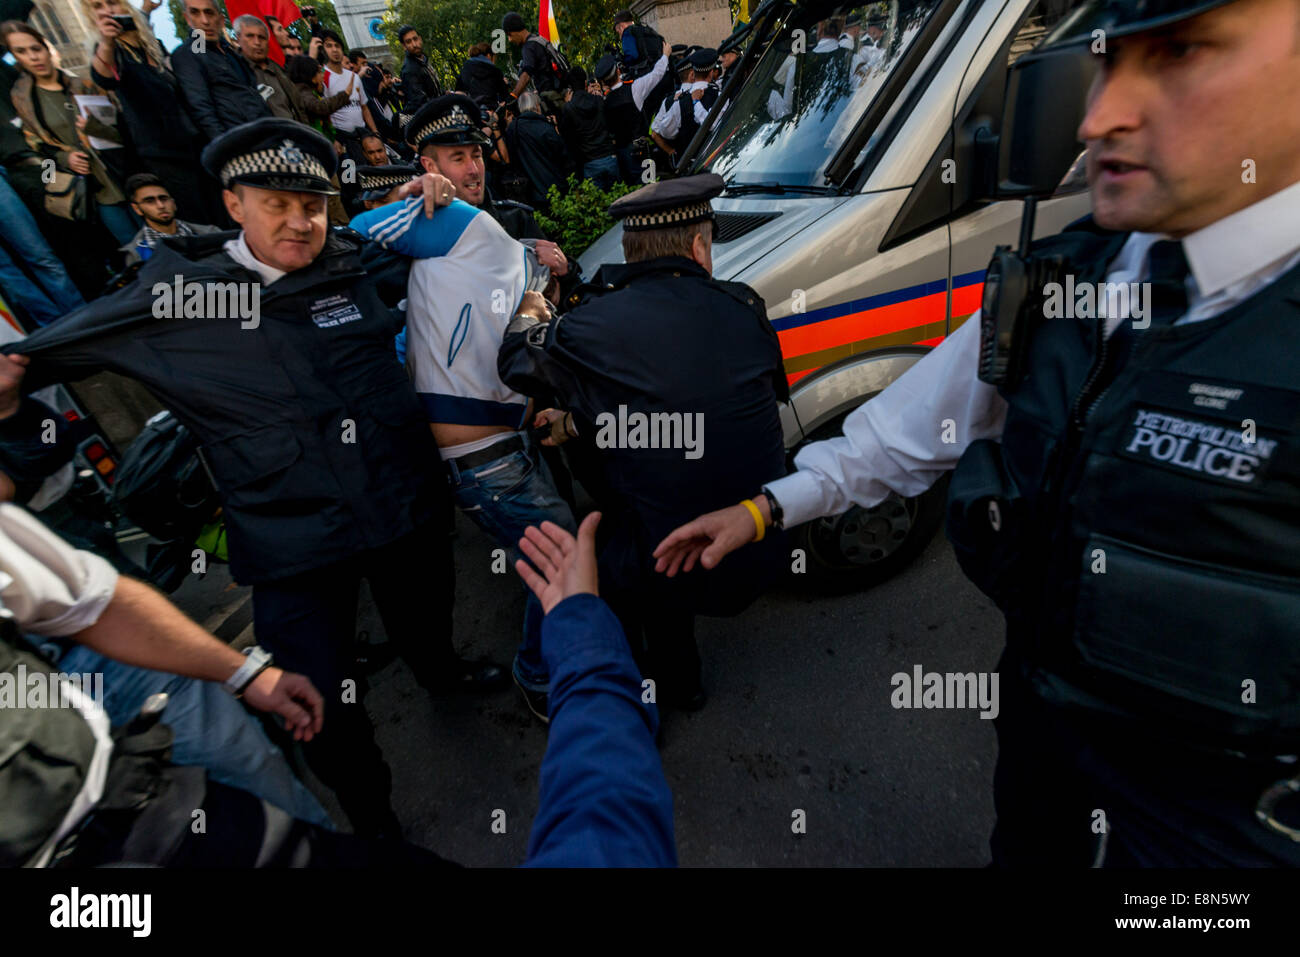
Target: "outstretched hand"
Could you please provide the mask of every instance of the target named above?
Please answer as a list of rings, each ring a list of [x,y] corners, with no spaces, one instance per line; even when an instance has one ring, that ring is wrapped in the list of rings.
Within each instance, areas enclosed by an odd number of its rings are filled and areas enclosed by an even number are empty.
[[[752,513],[741,504],[704,515],[674,530],[657,546],[653,554],[656,559],[655,570],[673,578],[679,571],[690,572],[697,563],[706,569],[712,569],[729,553],[755,539],[757,531]],[[762,501],[758,508],[762,511],[766,502]]]
[[[595,533],[602,514],[594,511],[584,519],[579,528],[577,538],[553,522],[543,522],[542,527],[530,526],[518,545],[532,564],[521,559],[516,562],[516,571],[541,602],[544,612],[549,613],[560,601],[577,594],[598,594],[597,568],[595,550]]]
[[[451,203],[455,197],[455,186],[449,179],[439,174],[427,172],[401,186],[396,195],[399,200],[412,196],[423,196],[425,217],[432,217],[436,207],[442,207]]]

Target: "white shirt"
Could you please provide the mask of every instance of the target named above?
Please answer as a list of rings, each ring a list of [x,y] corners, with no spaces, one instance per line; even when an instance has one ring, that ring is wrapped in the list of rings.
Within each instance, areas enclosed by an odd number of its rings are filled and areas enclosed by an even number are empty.
[[[663,55],[656,63],[650,73],[632,80],[631,89],[634,104],[638,110],[642,109],[646,99],[650,93],[663,77],[668,67],[668,55]]]
[[[241,229],[239,236],[223,243],[223,250],[240,265],[258,274],[261,278],[264,284],[268,286],[288,273],[264,263],[256,258],[246,242],[244,233]]]
[[[866,507],[879,503],[892,491],[908,498],[921,493],[955,464],[972,441],[1001,436],[1007,405],[994,387],[977,379],[980,315],[978,310],[957,330],[884,391],[852,412],[844,421],[844,436],[809,444],[796,457],[797,472],[768,484],[782,509],[786,527],[842,512],[854,504]],[[1175,324],[1191,323],[1216,316],[1247,299],[1300,262],[1300,182],[1183,238],[1190,271],[1187,285],[1189,309]],[[1106,275],[1114,283],[1142,282],[1148,278],[1147,257],[1152,245],[1166,236],[1136,232],[1129,237]],[[944,443],[942,423],[949,418],[956,423],[956,442]],[[1126,315],[1108,317],[1106,335],[1110,334]]]
[[[660,111],[652,124],[652,131],[657,132],[666,139],[672,139],[677,136],[681,128],[681,118],[680,107],[685,101],[694,104],[694,112],[697,122],[702,122],[707,116],[707,110],[701,108],[700,101],[693,100],[690,94],[696,90],[706,89],[709,85],[706,81],[698,81],[683,85],[681,94]]]
[[[332,95],[347,89],[350,77],[353,81],[353,88],[348,104],[331,114],[330,121],[336,130],[344,132],[355,132],[365,126],[363,113],[361,107],[368,102],[361,78],[352,71],[342,69],[337,73],[327,66],[325,70],[325,83],[327,95]]]
[[[118,574],[108,562],[88,552],[75,550],[18,506],[0,503],[0,615],[11,618],[21,630],[44,636],[67,636],[82,630],[97,622],[115,593]],[[63,682],[60,694],[83,715],[95,739],[95,748],[82,785],[55,833],[51,835],[33,861],[34,866],[45,867],[57,843],[75,828],[103,795],[112,747],[109,720],[101,705],[73,684]]]

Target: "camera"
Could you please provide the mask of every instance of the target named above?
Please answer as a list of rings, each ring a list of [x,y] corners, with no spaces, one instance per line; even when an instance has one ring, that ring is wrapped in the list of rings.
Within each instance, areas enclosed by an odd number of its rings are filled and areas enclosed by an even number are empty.
[[[112,19],[119,27],[123,33],[136,31],[138,27],[133,17],[129,15],[112,15]]]

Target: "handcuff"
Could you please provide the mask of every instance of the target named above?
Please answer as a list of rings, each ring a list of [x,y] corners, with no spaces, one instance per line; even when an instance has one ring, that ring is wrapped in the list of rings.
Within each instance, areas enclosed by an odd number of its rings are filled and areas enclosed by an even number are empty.
[[[243,651],[247,659],[223,684],[223,688],[237,699],[241,698],[252,681],[272,664],[272,654],[260,646],[255,645]]]

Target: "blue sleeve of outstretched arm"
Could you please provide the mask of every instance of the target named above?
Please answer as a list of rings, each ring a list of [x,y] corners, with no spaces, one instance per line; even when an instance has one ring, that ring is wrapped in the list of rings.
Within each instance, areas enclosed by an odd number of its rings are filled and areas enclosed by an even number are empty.
[[[417,259],[424,259],[446,255],[454,246],[479,210],[461,200],[454,200],[447,206],[436,209],[433,218],[425,216],[422,197],[416,196],[361,213],[350,222],[351,228],[367,238],[395,252]]]
[[[641,678],[617,618],[600,598],[586,594],[567,598],[545,616],[541,641],[551,677],[549,742],[541,770],[539,809],[530,838],[527,866],[676,866],[671,795],[654,741],[658,721],[654,705],[643,703]]]

